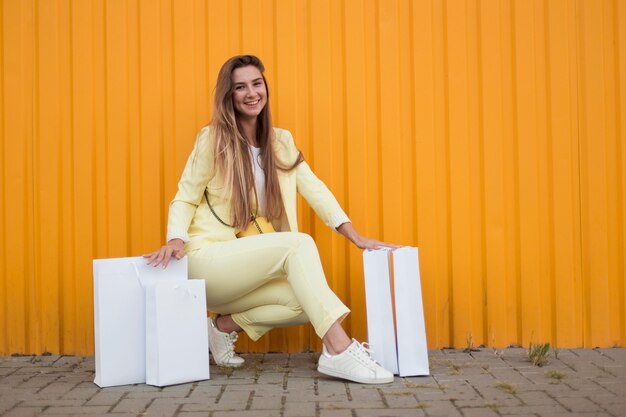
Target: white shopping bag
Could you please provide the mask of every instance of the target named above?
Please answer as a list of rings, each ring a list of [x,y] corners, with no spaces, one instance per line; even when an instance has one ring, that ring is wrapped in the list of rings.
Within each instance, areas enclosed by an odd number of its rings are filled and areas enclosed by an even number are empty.
[[[366,250],[363,255],[364,266],[368,336],[374,359],[391,372],[400,376],[429,375],[428,358],[417,248],[403,247],[392,251],[394,294],[391,294],[390,249]]]
[[[132,384],[145,382],[145,292],[143,287],[146,283],[160,280],[183,281],[187,280],[187,259],[172,260],[166,269],[146,265],[146,259],[141,257],[104,259],[93,260],[94,287],[95,362],[95,383],[101,387]]]
[[[394,289],[398,358],[399,376],[408,376],[429,375],[429,367],[420,277],[419,266],[418,249],[413,247],[403,247],[393,251],[394,283]]]
[[[363,254],[367,320],[368,342],[373,353],[373,358],[389,371],[398,374],[398,364],[396,351],[396,339],[394,325],[389,268],[389,250],[365,250]]]
[[[149,284],[146,288],[146,384],[164,386],[209,379],[208,328],[205,289],[205,282],[201,280],[189,280],[184,282],[161,281],[155,284]]]

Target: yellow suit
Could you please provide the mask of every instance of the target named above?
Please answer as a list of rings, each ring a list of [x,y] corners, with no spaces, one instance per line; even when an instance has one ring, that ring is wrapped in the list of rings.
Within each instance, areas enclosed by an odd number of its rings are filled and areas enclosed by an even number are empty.
[[[186,243],[185,249],[189,257],[189,278],[205,279],[208,309],[223,314],[232,314],[232,318],[255,341],[273,327],[282,327],[311,322],[319,336],[323,337],[333,323],[344,318],[350,312],[328,286],[315,244],[310,236],[297,232],[296,190],[300,193],[325,223],[333,229],[350,220],[322,181],[318,179],[305,161],[289,172],[278,171],[279,181],[285,212],[283,217],[273,223],[278,233],[270,233],[237,239],[235,235],[238,231],[219,222],[209,208],[204,197],[204,191],[208,191],[213,209],[224,222],[231,224],[230,201],[222,197],[223,181],[215,172],[213,164],[214,138],[210,127],[201,129],[178,185],[178,191],[169,208],[168,227],[168,240],[181,237]],[[290,133],[282,129],[275,129],[274,149],[279,160],[288,165],[296,160],[298,152]]]
[[[213,208],[221,219],[230,224],[230,201],[221,197],[224,182],[215,173],[213,165],[214,139],[211,127],[205,127],[200,131],[179,183],[179,189],[169,208],[168,231],[168,241],[174,237],[182,238],[186,243],[186,251],[193,251],[208,243],[235,239],[236,229],[225,226],[218,221],[209,209],[203,194],[206,187]],[[333,195],[322,181],[317,178],[307,163],[303,162],[290,172],[278,171],[279,182],[286,215],[278,221],[274,222],[274,226],[277,231],[298,232],[296,202],[296,190],[300,193],[326,225],[334,229],[343,223],[350,221]],[[283,129],[275,128],[275,136],[274,149],[279,160],[289,165],[296,160],[298,152],[290,132]]]

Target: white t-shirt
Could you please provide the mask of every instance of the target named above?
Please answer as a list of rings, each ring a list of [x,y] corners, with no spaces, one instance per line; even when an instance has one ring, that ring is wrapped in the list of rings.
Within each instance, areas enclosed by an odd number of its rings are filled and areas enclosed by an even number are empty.
[[[265,174],[262,168],[261,163],[261,149],[250,145],[249,146],[251,154],[254,174],[255,182],[255,186],[258,199],[258,204],[257,215],[264,216],[264,210],[266,197],[265,196]]]

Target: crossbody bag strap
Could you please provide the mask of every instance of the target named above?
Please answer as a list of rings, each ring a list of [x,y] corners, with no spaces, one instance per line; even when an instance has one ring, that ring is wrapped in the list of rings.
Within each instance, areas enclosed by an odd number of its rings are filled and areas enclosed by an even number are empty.
[[[223,225],[229,227],[235,227],[233,226],[228,224],[223,221],[217,214],[214,210],[209,200],[208,193],[206,189],[204,191],[204,195],[207,202],[209,208],[212,213],[219,222]]]
[[[217,220],[223,225],[229,227],[235,227],[232,225],[230,225],[223,221],[217,214],[214,210],[211,204],[209,199],[207,190],[205,188],[204,193],[204,195],[207,202],[207,204],[210,210]],[[255,215],[251,215],[251,220],[259,231],[261,233],[263,233],[260,228],[256,220],[256,216]]]

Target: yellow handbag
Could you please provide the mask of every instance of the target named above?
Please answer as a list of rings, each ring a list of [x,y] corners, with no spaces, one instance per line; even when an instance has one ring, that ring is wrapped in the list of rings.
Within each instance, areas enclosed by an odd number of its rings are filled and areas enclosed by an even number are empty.
[[[246,229],[236,234],[237,238],[240,238],[253,235],[275,232],[275,230],[273,226],[266,217],[256,217],[252,216],[251,220]]]
[[[251,216],[251,220],[246,229],[238,232],[235,237],[239,238],[266,233],[276,232],[273,226],[266,217],[258,216],[258,217],[253,214]],[[226,223],[218,216],[212,207],[209,200],[207,192],[205,188],[205,198],[207,202],[208,206],[212,213],[219,222],[224,225],[228,227],[234,227]]]

